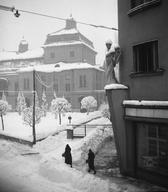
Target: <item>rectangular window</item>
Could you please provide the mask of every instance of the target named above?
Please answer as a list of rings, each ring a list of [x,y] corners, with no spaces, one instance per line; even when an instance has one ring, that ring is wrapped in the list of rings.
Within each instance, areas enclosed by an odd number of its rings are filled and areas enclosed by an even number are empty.
[[[55,53],[53,52],[50,53],[50,58],[55,58]]]
[[[83,84],[82,81],[82,75],[80,75],[79,80],[79,85],[81,88]]]
[[[19,90],[19,86],[18,82],[15,82],[14,87],[15,91],[18,91]]]
[[[65,84],[65,89],[66,91],[70,91],[70,84],[68,83]]]
[[[80,88],[82,88],[86,87],[86,75],[80,75],[79,80],[79,84]]]
[[[154,1],[152,0],[131,0],[131,8],[133,8],[148,2]]]
[[[168,175],[168,163],[167,165],[168,159],[168,125],[159,123],[154,124],[150,123],[137,123],[137,156],[138,166],[147,169],[160,173],[163,173]]]
[[[58,92],[58,84],[54,84],[53,86],[53,90],[57,92]]]
[[[29,79],[25,78],[27,79],[24,79],[24,90],[28,90],[29,88]]]
[[[42,92],[46,92],[46,86],[42,85]]]
[[[70,51],[70,57],[74,57],[75,56],[75,52],[74,51]]]
[[[158,41],[150,41],[152,42],[148,42],[141,44],[140,44],[133,46],[133,59],[135,72],[143,73],[147,73],[154,72],[159,68],[158,65]]]

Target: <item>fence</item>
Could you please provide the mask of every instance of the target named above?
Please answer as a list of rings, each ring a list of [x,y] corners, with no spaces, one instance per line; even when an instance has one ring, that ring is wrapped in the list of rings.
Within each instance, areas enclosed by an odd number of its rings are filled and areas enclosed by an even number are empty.
[[[67,130],[67,137],[68,139],[81,138],[85,137],[89,132],[98,127],[112,127],[112,124],[82,124],[78,125],[74,124],[67,125],[72,128],[68,129]]]

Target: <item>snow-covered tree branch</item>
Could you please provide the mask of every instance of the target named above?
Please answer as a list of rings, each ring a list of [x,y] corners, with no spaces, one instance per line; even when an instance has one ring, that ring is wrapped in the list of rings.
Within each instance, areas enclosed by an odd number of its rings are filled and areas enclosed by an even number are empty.
[[[86,109],[87,110],[87,114],[89,114],[89,112],[97,107],[97,103],[96,99],[92,96],[88,96],[84,98],[81,100],[81,109]]]
[[[8,102],[3,100],[0,100],[0,113],[2,125],[2,129],[4,130],[4,126],[3,115],[6,115],[6,113],[9,108]]]
[[[59,124],[61,124],[61,114],[63,114],[63,113],[71,111],[71,104],[64,98],[56,98],[52,100],[51,105],[51,109],[52,113],[60,115],[59,116]]]
[[[44,92],[43,91],[42,97],[42,101],[41,108],[43,112],[43,114],[45,117],[47,113],[48,105],[46,97],[46,93]]]
[[[17,107],[16,109],[18,112],[20,116],[22,112],[26,107],[26,105],[25,98],[23,92],[21,92],[19,91],[17,99]]]
[[[29,107],[24,109],[22,114],[23,116],[23,120],[25,123],[26,124],[30,126],[31,127],[33,127],[33,106]],[[40,122],[42,115],[43,117],[43,113],[42,110],[38,107],[36,105],[35,110],[35,124],[41,123]]]
[[[109,107],[107,103],[104,103],[100,105],[99,109],[101,112],[103,117],[108,118],[110,121],[110,114]]]

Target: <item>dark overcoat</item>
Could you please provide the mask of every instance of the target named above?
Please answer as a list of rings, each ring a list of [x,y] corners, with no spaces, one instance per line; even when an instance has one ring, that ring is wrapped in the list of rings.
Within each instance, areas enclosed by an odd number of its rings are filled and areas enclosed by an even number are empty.
[[[65,148],[65,152],[61,155],[65,158],[65,162],[66,164],[70,164],[72,167],[72,160],[71,149],[69,145],[67,144]]]

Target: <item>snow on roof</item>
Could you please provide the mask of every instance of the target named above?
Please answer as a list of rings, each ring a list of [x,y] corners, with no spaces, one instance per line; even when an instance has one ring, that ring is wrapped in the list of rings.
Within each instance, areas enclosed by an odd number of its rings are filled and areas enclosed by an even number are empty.
[[[27,51],[22,53],[10,52],[5,52],[7,51],[0,52],[0,61],[18,60],[30,59],[43,57],[44,52],[43,48],[37,48],[39,49],[29,50]]]
[[[82,41],[63,41],[61,42],[56,42],[44,45],[42,47],[46,48],[47,47],[63,46],[72,45],[77,45],[82,44],[88,47],[95,52],[96,52],[95,49],[84,42]]]
[[[116,83],[113,84],[109,84],[104,87],[105,90],[113,89],[111,90],[116,89],[127,89],[129,88],[124,85]]]
[[[86,63],[67,63],[59,62],[61,63],[51,64],[40,65],[34,66],[35,67],[30,66],[23,68],[21,68],[17,71],[20,72],[29,72],[35,70],[41,72],[51,73],[52,72],[59,72],[68,70],[77,69],[95,69],[101,71],[105,71],[101,69],[100,70],[99,66],[94,66],[90,64]]]
[[[60,35],[69,34],[75,34],[80,32],[75,28],[69,29],[63,28],[65,29],[62,29],[58,31],[48,34],[50,36]]]
[[[157,101],[143,100],[142,101],[136,100],[124,100],[123,103],[123,105],[137,105],[141,106],[139,105],[146,106],[168,106],[168,101]]]

